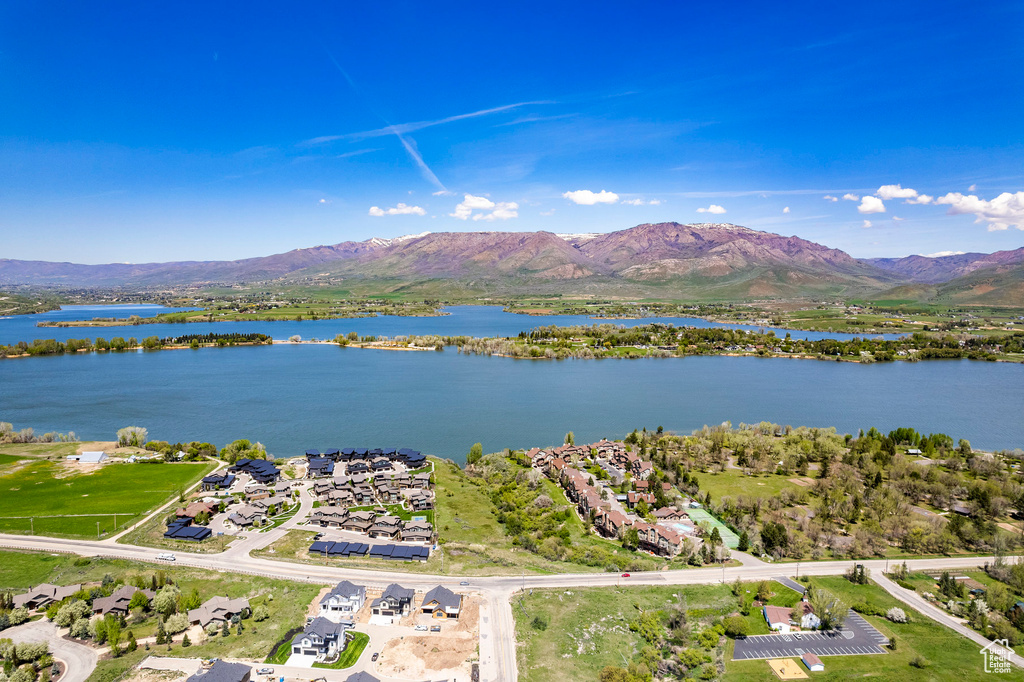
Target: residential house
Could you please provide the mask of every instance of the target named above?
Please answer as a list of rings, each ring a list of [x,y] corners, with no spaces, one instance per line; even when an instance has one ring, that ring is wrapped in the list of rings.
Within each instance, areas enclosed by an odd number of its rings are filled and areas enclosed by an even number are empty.
[[[328,495],[336,489],[336,483],[332,483],[319,481],[312,486],[312,495],[321,501],[327,499]]]
[[[262,525],[266,519],[266,510],[253,505],[246,505],[241,508],[231,513],[226,520],[224,524],[240,528],[246,528],[255,525]]]
[[[647,480],[653,472],[653,463],[646,461],[640,461],[632,468],[634,480]]]
[[[267,460],[242,458],[229,467],[229,472],[236,473],[246,473],[250,475],[253,480],[262,483],[267,484],[276,482],[280,477],[280,470],[271,462]]]
[[[341,527],[348,517],[348,511],[343,508],[330,506],[316,509],[311,513],[310,518],[311,523],[317,524],[323,527]]]
[[[688,516],[685,512],[669,507],[663,507],[654,511],[653,515],[658,521],[675,522],[688,520]]]
[[[640,501],[644,501],[649,507],[655,504],[655,496],[651,493],[640,493],[633,491],[627,493],[626,505],[633,510]]]
[[[203,478],[201,484],[201,488],[203,492],[230,488],[236,480],[236,476],[226,473],[214,473]]]
[[[214,661],[212,667],[202,670],[187,678],[186,682],[250,682],[252,666],[247,664],[229,662],[218,659]]]
[[[333,476],[335,464],[332,459],[324,457],[309,457],[307,461],[307,478],[317,478]]]
[[[597,527],[605,536],[616,538],[621,536],[621,533],[627,526],[632,525],[630,519],[624,514],[616,510],[610,510],[600,514],[597,518]]]
[[[136,592],[142,592],[149,601],[155,596],[155,592],[147,589],[140,589],[131,585],[123,585],[107,597],[101,597],[94,599],[92,607],[94,614],[106,615],[108,613],[113,613],[121,615],[127,615],[129,611],[129,605]]]
[[[396,584],[390,584],[383,592],[381,596],[371,602],[371,611],[372,615],[391,616],[404,616],[410,613],[412,601],[415,593],[413,589],[404,588]]]
[[[411,484],[413,488],[424,489],[430,489],[430,478],[431,474],[427,472],[424,472],[413,475]]]
[[[342,529],[348,531],[366,533],[374,523],[375,514],[370,511],[358,511],[349,513],[347,518],[341,524]]]
[[[201,513],[205,513],[209,516],[216,514],[219,508],[219,504],[215,502],[196,501],[183,508],[179,508],[176,512],[176,516],[180,518],[185,518],[194,519]]]
[[[394,504],[401,503],[402,499],[401,490],[397,487],[386,483],[378,487],[376,492],[378,500],[384,504]]]
[[[332,505],[342,506],[346,507],[355,505],[355,497],[352,489],[348,488],[343,488],[330,491],[327,496],[328,502]]]
[[[432,496],[422,491],[418,491],[409,497],[409,502],[410,506],[413,511],[420,511],[429,510],[434,508],[434,501]]]
[[[30,610],[45,607],[54,602],[59,602],[81,590],[83,585],[78,584],[62,586],[44,583],[27,591],[28,592],[13,597],[13,604],[15,608],[26,608]]]
[[[430,542],[433,537],[433,530],[431,524],[425,521],[411,521],[404,524],[401,533],[401,540],[411,542]]]
[[[426,593],[421,604],[421,611],[425,613],[431,613],[433,618],[457,619],[461,613],[462,595],[455,593],[443,586],[437,586]]]
[[[650,482],[646,480],[635,480],[633,484],[634,489],[638,492],[642,492],[646,493],[651,491],[650,486]]]
[[[213,622],[230,622],[234,616],[242,616],[245,612],[250,610],[249,601],[245,598],[230,599],[225,596],[215,596],[203,603],[199,608],[188,611],[188,619],[191,624],[199,624],[204,628]]]
[[[683,548],[684,537],[674,530],[659,524],[637,524],[640,543],[640,548],[660,555],[672,557],[678,555]]]
[[[245,486],[244,492],[246,500],[249,501],[259,500],[268,498],[272,496],[272,489],[266,485],[258,483],[252,483]]]
[[[380,538],[382,537],[392,539],[399,535],[401,531],[401,519],[396,516],[387,515],[377,518],[374,524],[368,529],[368,535],[373,538]]]
[[[345,631],[353,627],[353,621],[335,622],[322,617],[317,617],[306,625],[303,632],[298,635],[293,639],[291,647],[292,653],[309,656],[315,656],[319,660],[333,660],[341,650],[345,648],[346,641],[344,635]]]
[[[366,586],[356,585],[348,581],[342,581],[320,600],[320,616],[335,622],[342,620],[351,620],[355,614],[364,605],[366,598]]]
[[[363,461],[351,461],[346,467],[346,473],[350,476],[357,474],[366,474],[369,470],[369,466],[367,462]]]

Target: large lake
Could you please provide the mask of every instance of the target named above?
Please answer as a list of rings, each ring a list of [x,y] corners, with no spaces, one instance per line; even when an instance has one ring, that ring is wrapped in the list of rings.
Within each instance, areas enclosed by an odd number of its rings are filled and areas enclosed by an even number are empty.
[[[626,320],[598,320],[582,315],[550,316],[530,316],[504,312],[500,306],[455,306],[444,309],[447,314],[435,317],[409,317],[387,316],[325,320],[281,321],[217,321],[206,323],[161,324],[115,327],[37,327],[39,321],[89,320],[95,317],[126,318],[131,315],[150,318],[161,312],[173,312],[193,309],[187,308],[165,308],[154,305],[118,305],[114,306],[67,306],[59,310],[41,314],[0,318],[0,343],[9,344],[37,339],[93,338],[100,336],[109,339],[115,336],[143,338],[147,336],[170,337],[188,334],[236,332],[241,333],[265,333],[276,339],[286,339],[296,334],[306,339],[332,339],[340,333],[355,332],[362,336],[374,335],[391,337],[411,334],[462,335],[478,337],[513,336],[522,331],[545,325],[586,325],[606,323],[634,326],[658,322],[701,327],[721,326],[755,330],[760,328],[747,325],[720,324],[689,317],[669,317]],[[856,335],[819,332],[791,331],[793,338],[817,339],[828,338],[851,338]],[[775,329],[776,335],[785,336],[787,330]],[[888,334],[885,338],[897,338],[897,334]]]
[[[558,444],[571,429],[579,441],[621,437],[637,426],[686,432],[706,424],[770,421],[782,424],[832,426],[847,433],[874,426],[886,431],[902,425],[970,440],[974,446],[994,449],[1024,447],[1024,365],[963,361],[937,361],[867,365],[805,360],[717,357],[584,361],[535,361],[460,355],[453,348],[440,352],[406,352],[341,348],[331,345],[281,345],[277,346],[53,356],[0,361],[0,420],[41,432],[74,430],[83,439],[113,439],[118,428],[129,425],[146,426],[152,438],[174,441],[200,439],[222,445],[238,437],[260,440],[277,456],[296,455],[311,447],[380,446],[410,447],[462,461],[473,442],[482,442],[485,450]],[[586,318],[532,318],[507,315],[493,309],[454,309],[452,316],[288,323],[214,323],[215,330],[265,331],[278,339],[295,333],[327,339],[340,332],[395,335],[405,333],[508,335],[539,324],[576,322]],[[113,329],[46,329],[75,336],[118,335]],[[175,334],[206,329],[208,325],[169,325]],[[135,328],[140,336],[165,333],[153,326]],[[0,320],[0,338],[11,338],[5,324],[26,319]]]

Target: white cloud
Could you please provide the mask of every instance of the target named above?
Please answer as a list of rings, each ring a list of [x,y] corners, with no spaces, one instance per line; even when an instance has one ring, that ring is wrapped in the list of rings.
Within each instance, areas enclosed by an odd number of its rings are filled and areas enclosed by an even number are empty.
[[[594,205],[599,203],[610,204],[616,203],[620,197],[616,194],[602,189],[599,193],[595,193],[589,190],[577,190],[563,193],[563,198],[567,199],[579,205]]]
[[[369,215],[377,217],[388,215],[425,215],[426,211],[422,207],[416,206],[410,206],[403,203],[398,203],[396,207],[386,209],[382,209],[376,206],[372,206],[369,210]]]
[[[952,215],[959,214],[975,214],[977,223],[988,223],[988,231],[1007,230],[1010,226],[1024,231],[1024,190],[1014,193],[1005,192],[990,200],[984,200],[974,195],[965,195],[958,193],[949,193],[937,199],[935,203],[949,206],[947,213]]]
[[[966,252],[960,251],[941,251],[936,253],[928,254],[921,254],[925,257],[930,258],[936,258],[957,255],[961,255]]]
[[[872,227],[872,222],[869,220],[864,219],[862,227],[864,228],[868,228]]]
[[[968,187],[968,191],[972,192],[976,191],[977,187],[977,185],[976,184],[972,184]]]
[[[474,214],[473,221],[483,220],[488,221],[513,219],[518,217],[518,203],[514,202],[497,202],[492,213]]]
[[[638,198],[634,199],[624,200],[621,202],[626,205],[638,206],[649,205],[659,205],[663,202],[658,199],[652,199],[648,201]]]
[[[858,195],[850,193],[845,193],[842,198],[843,200],[852,201],[858,201],[861,199]]]
[[[544,216],[550,216],[554,215],[556,209],[549,209],[551,210],[539,212],[539,215]]]
[[[895,222],[901,222],[905,220],[904,218],[897,216],[893,215],[891,219]]]
[[[884,213],[886,210],[883,202],[879,198],[871,196],[864,196],[857,210],[862,214]]]
[[[318,203],[322,205],[330,203],[329,200],[325,199],[326,198],[322,198],[318,200]]]
[[[822,199],[827,200],[833,202],[837,202],[838,198],[834,196],[830,195],[824,195]]]
[[[496,203],[485,197],[465,194],[463,202],[457,205],[454,212],[448,215],[465,221],[472,216],[473,221],[484,220],[489,221],[510,219],[518,217],[518,204],[514,202],[500,202]],[[491,213],[473,213],[474,210],[491,210]]]
[[[792,211],[790,211],[790,207],[786,206],[783,210],[783,214],[788,214]]]
[[[659,199],[653,199],[648,202],[649,205],[661,205],[662,201]]]
[[[434,196],[454,196],[456,193],[448,190],[439,190],[431,193]]]
[[[719,205],[712,204],[706,208],[698,208],[696,212],[700,213],[722,214],[726,213],[726,209]]]
[[[925,194],[921,194],[911,188],[902,188],[899,183],[894,185],[882,185],[875,194],[882,199],[886,200],[902,198],[907,200],[907,203],[918,204],[930,204],[934,198]]]

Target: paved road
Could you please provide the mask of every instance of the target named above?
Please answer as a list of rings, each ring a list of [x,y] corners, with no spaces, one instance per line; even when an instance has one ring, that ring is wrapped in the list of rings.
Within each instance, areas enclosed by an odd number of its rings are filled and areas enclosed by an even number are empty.
[[[489,647],[494,658],[480,670],[482,682],[515,681],[517,672],[512,612],[509,597],[521,588],[563,588],[624,585],[674,585],[728,583],[739,578],[744,581],[772,580],[785,570],[784,565],[764,563],[746,556],[747,563],[743,566],[723,568],[698,568],[633,574],[631,578],[623,579],[613,573],[480,577],[471,577],[472,588],[480,591],[488,602],[492,644],[481,643],[481,654]],[[228,552],[207,555],[177,552],[177,565],[326,584],[348,579],[381,588],[394,581],[419,590],[427,590],[439,584],[458,590],[462,576],[438,576],[348,568],[338,564],[322,566],[303,565],[249,556],[233,547]],[[60,551],[87,556],[101,556],[160,563],[156,556],[165,550],[127,545],[0,534],[0,546],[41,551]],[[955,620],[887,580],[881,575],[886,566],[885,560],[811,562],[800,564],[803,575],[841,575],[856,563],[863,563],[877,582],[894,596],[937,621],[976,641],[980,636],[959,624]],[[971,568],[993,561],[993,557],[954,557],[906,561],[908,567],[913,571]],[[1011,660],[1024,668],[1024,661],[1016,655]]]
[[[1024,668],[1024,657],[993,643],[952,616],[931,604],[914,591],[904,589],[879,572],[871,577],[877,584],[896,598],[937,622],[976,642],[980,648],[991,645],[996,650],[1007,656],[1014,665]]]
[[[801,632],[799,638],[794,634],[778,634],[756,635],[736,640],[733,660],[785,658],[789,657],[798,657],[807,652],[822,656],[881,654],[885,653],[882,647],[889,639],[851,609],[843,628],[832,632]]]
[[[95,669],[97,661],[97,652],[90,647],[65,640],[57,635],[57,626],[43,619],[4,630],[3,637],[11,639],[15,642],[21,643],[47,641],[53,656],[63,662],[67,672],[61,682],[85,682]]]

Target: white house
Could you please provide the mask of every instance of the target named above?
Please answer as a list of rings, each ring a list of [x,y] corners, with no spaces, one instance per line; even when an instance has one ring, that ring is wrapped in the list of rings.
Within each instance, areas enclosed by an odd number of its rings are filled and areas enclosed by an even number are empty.
[[[366,586],[357,586],[348,581],[342,581],[320,600],[320,616],[336,623],[345,620],[353,620],[355,613],[364,606],[366,595]]]
[[[771,605],[763,607],[763,613],[769,628],[775,631],[783,633],[791,633],[791,627],[790,614],[791,608]]]

